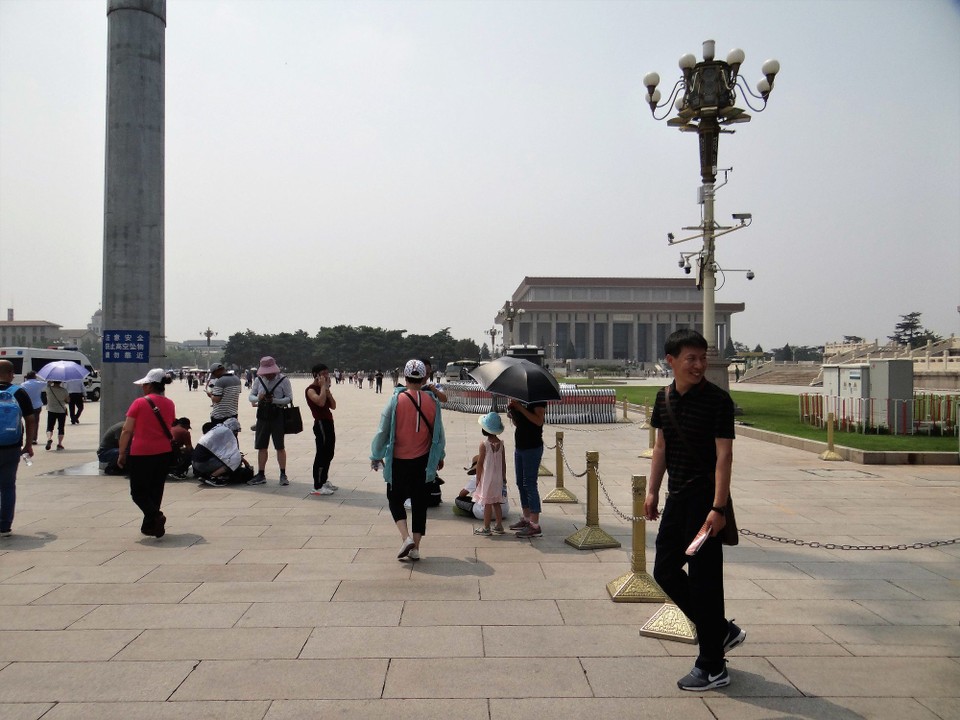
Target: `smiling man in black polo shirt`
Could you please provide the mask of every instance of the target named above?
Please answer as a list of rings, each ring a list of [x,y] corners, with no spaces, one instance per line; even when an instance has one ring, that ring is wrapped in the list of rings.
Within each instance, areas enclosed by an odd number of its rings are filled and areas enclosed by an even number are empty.
[[[651,420],[657,432],[644,511],[647,520],[659,518],[659,493],[664,473],[668,473],[668,491],[656,542],[655,579],[671,599],[696,625],[700,652],[691,672],[678,681],[678,688],[691,691],[703,691],[729,685],[730,681],[726,668],[725,653],[743,642],[747,634],[724,616],[723,563],[722,546],[718,534],[725,524],[725,510],[729,497],[733,454],[734,424],[734,405],[728,393],[704,378],[707,365],[707,342],[698,332],[685,329],[671,333],[665,344],[665,355],[674,375],[674,383],[658,392]],[[687,557],[686,549],[704,525],[709,526],[709,537],[696,554]]]

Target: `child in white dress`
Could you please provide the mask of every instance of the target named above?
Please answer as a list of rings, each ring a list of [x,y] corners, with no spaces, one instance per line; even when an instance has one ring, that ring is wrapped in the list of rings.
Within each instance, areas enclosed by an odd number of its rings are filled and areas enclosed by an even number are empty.
[[[485,439],[480,446],[476,469],[477,487],[473,497],[475,502],[482,502],[484,507],[482,528],[475,528],[474,533],[478,535],[504,534],[501,501],[506,481],[506,470],[504,445],[498,436],[505,430],[502,421],[497,413],[492,412],[478,419]],[[496,524],[491,531],[491,520],[495,517]]]

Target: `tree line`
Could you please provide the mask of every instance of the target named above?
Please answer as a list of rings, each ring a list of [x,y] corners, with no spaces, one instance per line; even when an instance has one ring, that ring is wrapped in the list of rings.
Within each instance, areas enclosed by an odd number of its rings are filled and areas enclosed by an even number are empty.
[[[387,372],[395,368],[402,368],[404,363],[411,358],[433,358],[434,370],[442,370],[446,363],[459,359],[489,359],[488,345],[479,346],[471,339],[453,339],[447,327],[431,335],[406,334],[406,330],[389,330],[377,327],[339,325],[332,327],[322,327],[313,337],[302,329],[292,333],[260,334],[248,329],[230,336],[224,348],[222,362],[241,368],[257,367],[261,357],[272,355],[287,372],[308,372],[315,363],[322,362],[332,369],[337,368],[350,371],[379,369]]]

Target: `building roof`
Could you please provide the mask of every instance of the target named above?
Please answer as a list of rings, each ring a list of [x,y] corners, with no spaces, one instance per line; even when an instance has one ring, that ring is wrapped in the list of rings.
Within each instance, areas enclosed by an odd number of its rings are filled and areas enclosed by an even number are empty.
[[[40,320],[13,320],[15,321],[2,320],[0,323],[0,327],[46,327],[61,328],[62,326],[58,324]]]

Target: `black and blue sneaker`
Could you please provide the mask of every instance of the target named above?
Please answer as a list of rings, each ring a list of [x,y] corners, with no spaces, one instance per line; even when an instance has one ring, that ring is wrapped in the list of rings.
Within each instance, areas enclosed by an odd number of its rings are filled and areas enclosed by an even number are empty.
[[[682,690],[698,692],[710,690],[728,686],[730,683],[730,678],[725,665],[720,672],[714,674],[695,666],[689,673],[677,682],[678,687]]]
[[[725,654],[739,646],[745,641],[746,635],[745,631],[738,627],[732,620],[728,622],[728,631],[724,640],[723,649]]]

